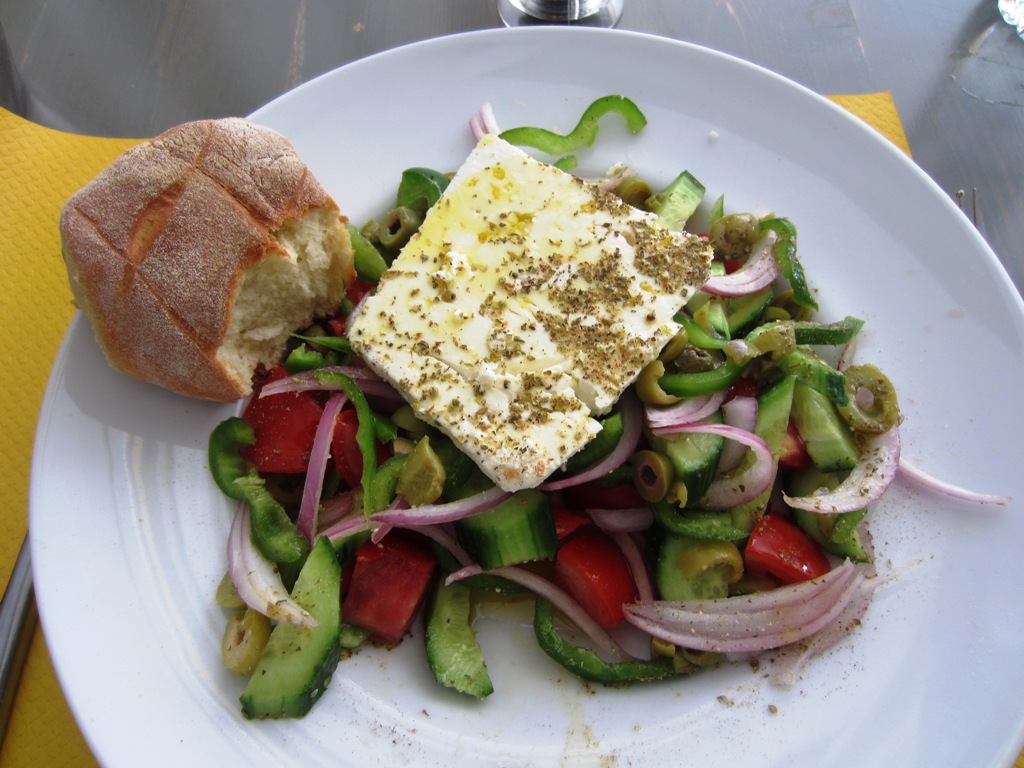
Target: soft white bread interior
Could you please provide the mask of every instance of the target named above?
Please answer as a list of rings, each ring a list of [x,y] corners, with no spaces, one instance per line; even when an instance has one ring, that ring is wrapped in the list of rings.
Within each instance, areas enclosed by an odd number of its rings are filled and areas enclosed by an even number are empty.
[[[187,396],[226,402],[250,394],[255,371],[278,362],[291,333],[336,310],[353,275],[352,251],[343,215],[285,137],[238,117],[182,124],[128,151],[68,201],[61,212],[60,227],[64,257],[75,302],[89,319],[98,341],[113,368]]]

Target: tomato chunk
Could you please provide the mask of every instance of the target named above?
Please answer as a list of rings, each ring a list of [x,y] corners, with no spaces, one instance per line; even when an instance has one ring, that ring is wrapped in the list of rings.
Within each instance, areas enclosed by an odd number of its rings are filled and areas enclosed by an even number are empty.
[[[637,588],[628,563],[621,550],[610,537],[595,526],[589,526],[580,529],[560,546],[556,554],[553,580],[569,593],[602,627],[611,628],[619,625],[623,620],[623,604],[633,602],[637,599]]]
[[[627,483],[609,486],[600,486],[588,483],[564,489],[563,495],[567,507],[578,510],[595,509],[630,509],[647,505],[632,483]]]
[[[790,420],[784,438],[779,460],[780,467],[795,470],[807,469],[811,464],[811,460],[803,440],[797,431],[794,423]]]
[[[409,628],[429,585],[436,563],[434,556],[423,546],[393,533],[376,544],[368,540],[357,549],[350,584],[341,607],[343,621],[370,630],[376,640],[392,645],[399,643]]]
[[[557,539],[560,541],[573,533],[578,529],[586,525],[592,524],[591,518],[579,512],[574,511],[557,504],[551,503],[551,510],[556,532]]]
[[[241,453],[261,472],[267,472],[292,474],[305,472],[308,466],[309,458],[318,425],[323,412],[323,407],[311,392],[274,394],[263,398],[256,394],[251,398],[242,415],[252,427],[255,434],[255,443],[245,448]],[[279,366],[268,376],[267,382],[279,379],[288,374]]]
[[[354,408],[345,408],[337,416],[332,441],[332,457],[336,469],[349,486],[355,488],[361,484],[363,465],[363,459],[356,437],[359,425],[358,416]],[[375,441],[378,466],[389,458],[387,450],[379,441]]]
[[[776,513],[770,513],[761,518],[755,526],[744,549],[744,559],[747,570],[753,573],[771,576],[786,584],[810,580],[822,576],[831,570],[831,565],[826,555],[816,542],[795,525]]]

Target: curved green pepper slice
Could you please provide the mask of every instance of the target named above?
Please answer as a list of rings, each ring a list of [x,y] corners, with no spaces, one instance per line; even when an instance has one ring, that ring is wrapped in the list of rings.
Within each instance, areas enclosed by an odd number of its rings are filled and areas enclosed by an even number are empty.
[[[636,104],[626,97],[617,95],[610,95],[596,99],[587,107],[574,129],[567,134],[559,134],[546,129],[528,126],[509,129],[500,133],[499,137],[510,143],[534,148],[550,155],[565,155],[584,147],[592,146],[598,132],[598,122],[601,117],[610,112],[616,113],[623,118],[630,133],[636,134],[646,125],[647,121],[645,116]]]
[[[645,682],[679,676],[696,670],[697,668],[677,670],[673,659],[659,656],[648,660],[639,659],[616,662],[609,662],[602,659],[593,651],[570,643],[558,633],[554,623],[552,604],[545,598],[538,596],[535,603],[534,628],[536,637],[541,649],[562,666],[587,681],[611,684],[627,684]]]
[[[208,449],[208,464],[215,483],[228,497],[248,503],[250,509],[251,531],[253,542],[263,555],[274,562],[289,563],[300,561],[309,551],[309,543],[299,531],[284,509],[267,489],[264,480],[240,453],[242,448],[256,441],[252,426],[241,417],[230,417],[217,425],[211,434]]]
[[[671,373],[661,376],[658,380],[659,385],[664,392],[668,394],[683,397],[706,395],[724,390],[741,377],[749,363],[738,363],[728,360],[713,370],[690,373]]]

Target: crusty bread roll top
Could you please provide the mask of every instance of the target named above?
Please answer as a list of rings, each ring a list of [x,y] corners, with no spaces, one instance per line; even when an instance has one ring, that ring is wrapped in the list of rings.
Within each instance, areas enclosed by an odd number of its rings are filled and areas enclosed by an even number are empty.
[[[339,209],[284,136],[243,119],[232,118],[185,123],[129,150],[67,202],[61,213],[60,226],[64,255],[76,304],[86,314],[111,365],[124,373],[191,397],[231,402],[250,393],[257,366],[276,364],[291,333],[337,308],[353,275],[351,245]]]

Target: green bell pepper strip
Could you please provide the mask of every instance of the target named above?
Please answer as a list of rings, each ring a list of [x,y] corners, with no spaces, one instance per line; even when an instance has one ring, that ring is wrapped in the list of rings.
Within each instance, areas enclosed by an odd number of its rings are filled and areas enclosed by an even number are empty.
[[[357,276],[370,283],[376,284],[388,267],[386,260],[369,239],[356,227],[350,223],[346,223],[346,228],[349,234],[353,252],[353,264]]]
[[[815,310],[819,308],[809,288],[801,265],[797,257],[797,233],[796,228],[788,219],[782,218],[766,219],[760,223],[760,229],[763,233],[769,230],[773,231],[779,236],[772,249],[772,253],[784,276],[789,282],[793,291],[793,301],[800,306]]]
[[[693,670],[678,671],[672,658],[658,656],[649,660],[636,659],[617,662],[608,662],[602,659],[593,651],[570,643],[559,634],[555,626],[551,601],[538,595],[535,602],[534,629],[538,643],[544,652],[566,669],[585,680],[609,684],[627,684],[645,682],[679,676]]]
[[[729,541],[736,542],[744,540],[749,536],[749,532],[738,527],[733,524],[730,511],[721,512],[700,510],[688,511],[681,511],[673,504],[663,500],[651,505],[656,522],[669,531],[690,538],[711,541]]]
[[[361,484],[364,491],[363,498],[364,513],[367,521],[373,511],[373,484],[377,469],[376,442],[376,418],[365,396],[351,378],[344,374],[336,371],[321,371],[315,373],[321,384],[339,388],[346,394],[356,410],[358,421],[356,439],[363,461]]]
[[[399,475],[409,458],[409,454],[399,454],[389,458],[378,467],[373,479],[372,485],[369,491],[363,491],[371,496],[371,506],[373,512],[381,511],[387,507],[395,498]]]
[[[663,375],[658,380],[658,384],[666,394],[682,397],[705,395],[721,391],[725,389],[741,377],[749,363],[737,363],[727,360],[719,366],[711,370],[692,373],[671,373]]]
[[[636,134],[646,125],[647,119],[637,105],[628,98],[617,95],[610,95],[596,99],[587,107],[576,126],[570,133],[563,135],[546,129],[528,126],[509,129],[500,133],[498,137],[513,144],[531,147],[550,155],[565,155],[581,148],[592,146],[598,132],[598,122],[601,117],[610,112],[614,112],[623,118],[630,133]]]
[[[245,489],[245,498],[250,508],[251,531],[253,542],[263,555],[272,561],[280,563],[294,563],[304,558],[310,551],[309,541],[300,533],[292,520],[266,487],[263,480],[256,475],[239,479],[236,483]]]
[[[242,448],[255,442],[255,435],[250,424],[240,417],[230,417],[217,425],[211,434],[208,449],[208,464],[215,483],[229,498],[247,502],[250,508],[252,540],[263,555],[274,562],[289,563],[301,560],[309,551],[309,543],[299,531],[287,513],[266,488],[264,480],[240,453]]]
[[[729,340],[712,334],[705,330],[694,321],[685,315],[681,313],[675,316],[674,320],[684,327],[687,333],[688,342],[695,347],[702,349],[724,349]]]
[[[309,347],[306,343],[302,343],[288,354],[283,364],[288,374],[294,374],[329,366],[340,365],[342,361],[338,354],[331,350],[324,353]]]
[[[256,475],[256,471],[240,454],[241,449],[255,443],[255,434],[251,425],[242,418],[235,416],[221,421],[211,433],[208,443],[208,465],[215,484],[228,497],[237,500],[245,500],[245,488],[235,482],[240,479]]]

